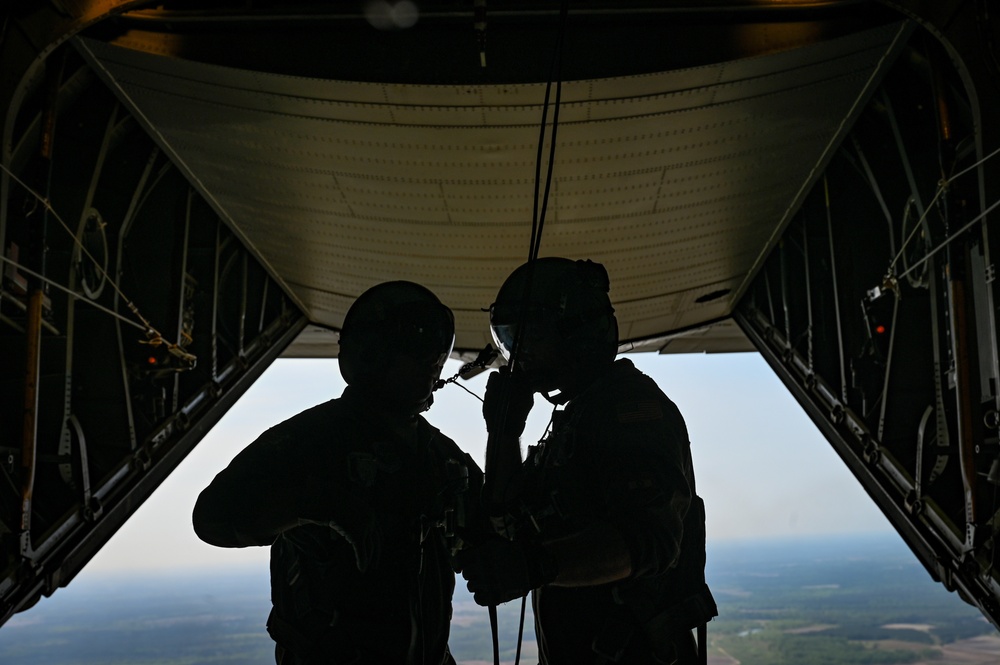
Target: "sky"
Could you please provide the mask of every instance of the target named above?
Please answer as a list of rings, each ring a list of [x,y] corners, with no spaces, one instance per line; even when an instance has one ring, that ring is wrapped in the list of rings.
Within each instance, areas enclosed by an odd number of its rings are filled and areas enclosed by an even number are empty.
[[[708,550],[714,542],[765,538],[894,532],[892,527],[758,353],[662,355],[643,353],[626,355],[679,406],[689,429],[698,492],[706,502]],[[130,571],[268,565],[268,548],[221,549],[200,542],[192,531],[190,515],[199,492],[247,445],[263,431],[305,409],[339,395],[344,386],[335,360],[281,359],[275,362],[87,565],[79,576],[93,576]],[[437,392],[435,404],[425,417],[483,464],[486,437],[479,400],[453,384]],[[552,407],[537,395],[521,444],[534,443],[543,435]],[[485,392],[486,374],[460,383],[480,396]],[[450,360],[442,376],[451,377],[461,364]]]

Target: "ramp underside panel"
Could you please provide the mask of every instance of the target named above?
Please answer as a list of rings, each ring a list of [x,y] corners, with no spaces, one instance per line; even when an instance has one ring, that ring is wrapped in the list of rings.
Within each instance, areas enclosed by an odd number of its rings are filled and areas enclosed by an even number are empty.
[[[533,184],[545,84],[477,85],[423,85],[337,81],[263,73],[165,57],[82,38],[79,47],[222,215],[318,324],[338,329],[351,300],[375,282],[405,277],[427,285],[457,312],[458,348],[477,348],[488,342],[485,313],[504,277],[526,258],[534,205]],[[701,326],[729,315],[739,292],[769,250],[799,198],[877,76],[902,29],[898,23],[787,51],[670,72],[563,82],[554,170],[541,254],[591,258],[603,262],[614,276],[612,294],[624,340],[637,340]]]

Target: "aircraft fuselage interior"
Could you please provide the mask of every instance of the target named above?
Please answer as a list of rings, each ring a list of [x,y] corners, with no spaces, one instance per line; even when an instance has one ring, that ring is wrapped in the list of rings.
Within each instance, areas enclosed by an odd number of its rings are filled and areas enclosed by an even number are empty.
[[[931,575],[1000,627],[1000,369],[997,268],[1000,179],[1000,11],[990,0],[698,0],[437,0],[355,1],[8,0],[0,12],[0,264],[0,624],[67,584],[277,357],[336,357],[337,333],[351,301],[376,282],[405,278],[428,286],[456,313],[456,357],[471,359],[490,340],[486,308],[506,275],[526,259],[533,224],[540,228],[540,254],[600,260],[610,272],[623,353],[760,352]]]

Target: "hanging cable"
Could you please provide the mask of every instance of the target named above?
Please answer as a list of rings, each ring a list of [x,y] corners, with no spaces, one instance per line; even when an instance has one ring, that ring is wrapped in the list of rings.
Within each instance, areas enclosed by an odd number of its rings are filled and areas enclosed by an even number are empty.
[[[559,29],[555,48],[550,65],[550,75],[546,86],[538,144],[534,188],[534,200],[532,226],[528,261],[534,261],[538,256],[553,173],[561,95],[562,80],[561,71],[562,51],[568,7],[568,3],[564,0],[561,6]],[[556,83],[556,98],[553,113],[552,128],[544,194],[541,200],[541,208],[539,212],[539,195],[541,163],[546,134],[547,116],[553,79]]]
[[[511,369],[512,374],[518,372],[517,358],[524,332],[534,274],[534,263],[537,257],[544,225],[544,219],[554,166],[555,142],[558,119],[558,105],[561,100],[561,53],[568,12],[568,1],[564,0],[561,6],[559,29],[550,69],[543,105],[536,162],[532,224],[526,277],[521,299],[517,330],[512,344],[508,365]],[[545,138],[548,112],[551,96],[551,86],[555,79],[557,90],[556,100],[557,108],[553,115],[553,128],[544,194],[546,201],[540,201],[540,185],[541,163]],[[505,422],[509,396],[503,396],[501,422]],[[496,445],[492,448],[487,444],[487,469],[492,468],[490,450],[496,450]],[[496,437],[499,441],[503,434],[502,428]]]
[[[543,105],[536,159],[533,200],[533,209],[527,271],[518,318],[517,330],[508,362],[513,377],[518,371],[517,357],[523,336],[529,307],[534,271],[534,263],[538,256],[544,225],[544,221],[554,168],[559,109],[561,101],[561,65],[563,44],[568,12],[568,0],[564,0],[561,4],[557,37],[552,57]],[[499,494],[494,490],[496,478],[490,478],[496,467],[496,459],[504,434],[502,426],[495,434],[491,434],[487,443],[486,486],[491,488],[489,499],[491,508],[497,496],[504,500],[508,488],[504,487]],[[545,188],[540,200],[541,164],[545,140],[552,85],[554,80],[556,84],[556,96],[553,114]],[[495,605],[488,606],[494,649],[494,665],[500,664],[497,610]],[[522,599],[522,620],[519,627],[515,665],[518,665],[523,634],[523,616],[526,599],[526,595]],[[501,395],[501,424],[506,422],[509,397],[509,393]]]
[[[521,603],[516,651],[514,665],[518,665],[519,663],[521,653],[523,638],[524,621],[526,613],[526,600],[527,596],[526,595],[521,598]]]
[[[563,0],[560,11],[559,26],[555,49],[553,53],[543,105],[536,160],[533,200],[532,226],[529,247],[528,264],[517,330],[512,346],[509,363],[512,371],[516,371],[516,361],[529,305],[534,274],[534,263],[538,256],[554,169],[555,155],[562,82],[561,71],[562,50],[568,13],[568,0]],[[556,84],[556,95],[544,192],[540,198],[541,163],[546,134],[547,118],[553,80]]]
[[[534,274],[534,263],[538,255],[553,173],[558,121],[558,108],[561,101],[561,55],[568,12],[568,1],[563,0],[561,7],[559,27],[556,45],[550,65],[550,70],[543,105],[537,154],[533,197],[534,201],[529,252],[525,282],[521,297],[521,306],[518,316],[517,332],[511,346],[511,351],[508,363],[512,373],[518,372],[517,358],[524,332]],[[541,163],[546,132],[548,111],[551,97],[552,82],[556,81],[556,107],[553,114],[553,124],[545,187],[542,200],[540,202],[540,189]],[[502,403],[503,417],[500,422],[506,422],[506,411],[508,400],[506,395]],[[487,468],[491,467],[490,460],[487,458]]]

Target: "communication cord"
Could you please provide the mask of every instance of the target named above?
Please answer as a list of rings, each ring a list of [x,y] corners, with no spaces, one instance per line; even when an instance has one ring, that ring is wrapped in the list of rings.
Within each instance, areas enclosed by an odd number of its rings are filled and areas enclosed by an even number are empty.
[[[562,83],[561,70],[562,53],[568,13],[568,0],[563,0],[560,8],[559,25],[555,47],[553,52],[543,105],[538,144],[534,185],[534,200],[527,272],[518,319],[517,331],[512,345],[509,363],[512,378],[518,371],[517,357],[527,318],[534,272],[534,264],[538,256],[553,173]],[[501,395],[502,424],[495,436],[491,434],[487,447],[487,487],[492,488],[495,483],[489,482],[490,470],[495,471],[496,456],[503,438],[510,396],[508,392]],[[553,113],[545,189],[539,201],[541,165],[553,79],[556,84],[555,104]],[[500,664],[497,607],[491,604],[488,608],[492,633],[495,665]],[[518,665],[523,637],[523,628],[527,594],[521,598],[521,608],[515,664]],[[507,493],[505,487],[501,497]]]

